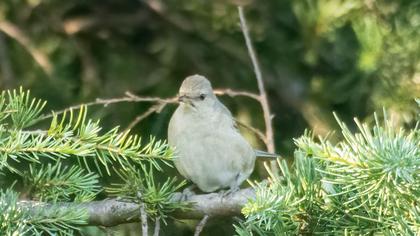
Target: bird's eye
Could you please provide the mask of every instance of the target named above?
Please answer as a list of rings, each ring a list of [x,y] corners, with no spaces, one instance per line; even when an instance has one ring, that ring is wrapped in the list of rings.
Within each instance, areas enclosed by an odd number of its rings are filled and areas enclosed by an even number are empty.
[[[199,98],[202,100],[204,100],[206,96],[205,94],[200,94]]]

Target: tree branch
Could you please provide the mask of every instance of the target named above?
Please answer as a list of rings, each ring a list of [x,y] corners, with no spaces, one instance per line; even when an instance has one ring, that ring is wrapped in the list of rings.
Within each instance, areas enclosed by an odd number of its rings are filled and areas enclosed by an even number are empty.
[[[268,151],[273,153],[275,152],[274,137],[274,133],[272,125],[272,116],[271,114],[267,96],[263,81],[262,74],[259,64],[249,33],[248,27],[242,6],[238,6],[238,11],[240,20],[240,24],[241,28],[245,41],[253,66],[257,81],[260,95],[259,96],[259,101],[262,107],[266,131],[265,136],[267,148]],[[274,170],[278,168],[275,161],[271,161],[271,167]]]
[[[149,116],[155,113],[159,113],[170,103],[174,103],[176,102],[176,98],[172,98],[167,101],[161,102],[156,102],[158,103],[152,106],[145,112],[139,115],[129,124],[125,130],[126,131],[130,130],[143,120]]]
[[[100,201],[94,201],[86,203],[59,203],[53,204],[30,201],[21,201],[19,204],[24,207],[29,207],[33,212],[37,212],[46,208],[53,207],[57,207],[65,209],[72,207],[82,207],[87,209],[89,215],[88,222],[89,225],[102,226],[108,227],[131,222],[140,222],[140,204],[114,199],[107,199]],[[210,217],[233,216],[240,215],[242,208],[249,199],[255,198],[255,191],[251,188],[243,189],[226,196],[222,193],[215,193],[192,195],[187,197],[184,201],[191,204],[190,209],[183,211],[179,210],[170,214],[178,219],[202,219],[206,214]],[[172,200],[178,202],[182,200],[182,193],[175,193]]]
[[[145,209],[145,205],[144,203],[140,203],[140,218],[142,229],[142,235],[144,236],[148,236],[148,228],[147,215]]]
[[[0,31],[2,31],[10,37],[14,39],[18,42],[27,50],[42,69],[49,77],[50,78],[52,73],[53,67],[47,55],[37,49],[29,37],[21,30],[17,26],[10,22],[6,21],[3,20],[0,24]]]
[[[154,232],[153,236],[159,236],[160,230],[160,217],[156,217],[155,219],[155,223]]]
[[[217,95],[227,95],[231,97],[239,96],[243,96],[251,98],[259,102],[261,102],[261,97],[257,94],[249,92],[243,91],[236,91],[229,89],[215,89],[214,92]]]
[[[143,113],[139,114],[127,127],[125,130],[126,131],[133,128],[140,122],[149,116],[155,113],[159,113],[163,109],[169,104],[177,103],[177,98],[175,97],[168,98],[152,97],[141,97],[131,93],[127,91],[123,97],[118,98],[104,99],[98,98],[94,101],[80,104],[69,107],[62,110],[55,111],[49,114],[44,115],[37,119],[35,123],[47,119],[52,118],[54,114],[59,115],[74,109],[79,109],[83,106],[89,106],[102,105],[106,107],[111,104],[121,103],[126,102],[148,102],[155,103],[150,108]],[[215,94],[219,96],[224,95],[233,97],[237,96],[241,96],[248,97],[260,101],[259,95],[250,92],[242,91],[237,91],[229,89],[216,89]],[[237,124],[242,126],[254,133],[267,145],[267,140],[263,133],[259,130],[236,120]]]
[[[176,99],[175,98],[171,98],[165,99],[158,97],[140,97],[129,92],[126,92],[126,96],[118,98],[106,99],[97,98],[95,101],[89,102],[71,106],[62,110],[55,111],[49,114],[44,115],[39,118],[36,122],[43,120],[48,119],[53,117],[53,115],[59,115],[74,109],[79,109],[83,106],[88,106],[86,107],[97,105],[102,105],[105,107],[111,104],[127,102],[147,102],[168,103],[175,103]]]
[[[262,131],[258,129],[248,125],[236,119],[235,120],[236,124],[243,127],[248,130],[255,134],[265,145],[267,145],[267,141],[266,137],[262,132]]]
[[[208,220],[209,216],[207,215],[206,214],[196,227],[196,229],[194,235],[195,236],[199,236],[202,231],[204,228]]]

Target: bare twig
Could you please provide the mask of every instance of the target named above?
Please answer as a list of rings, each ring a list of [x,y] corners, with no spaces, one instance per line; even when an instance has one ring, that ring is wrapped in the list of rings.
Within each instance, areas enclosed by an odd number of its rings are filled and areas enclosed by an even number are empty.
[[[257,94],[249,92],[243,91],[236,91],[229,89],[215,89],[214,92],[217,95],[227,95],[231,97],[239,96],[243,96],[251,98],[259,102],[261,101],[261,97]]]
[[[127,131],[131,129],[146,118],[151,115],[155,113],[159,113],[169,104],[173,104],[178,102],[176,97],[167,98],[153,97],[141,97],[131,93],[132,92],[126,92],[124,97],[107,99],[101,99],[99,98],[94,101],[80,104],[76,105],[44,115],[37,119],[35,123],[43,120],[51,118],[55,115],[59,115],[72,110],[79,109],[83,106],[89,106],[102,105],[105,107],[111,104],[121,103],[126,102],[148,102],[155,103],[146,111],[137,116],[127,127],[124,131]],[[216,89],[215,92],[216,95],[227,95],[233,97],[237,96],[241,96],[248,97],[260,101],[260,97],[257,95],[249,92],[243,91],[236,91],[229,89]],[[253,133],[268,147],[268,141],[266,137],[261,130],[257,129],[238,120],[235,120],[237,124],[247,129]]]
[[[148,236],[148,228],[147,219],[147,215],[145,211],[144,203],[141,203],[140,206],[140,216],[142,228],[142,235],[144,236]]]
[[[266,137],[262,132],[262,131],[258,129],[248,125],[236,119],[235,118],[235,122],[240,126],[245,127],[243,128],[247,129],[256,135],[257,135],[258,138],[266,145],[267,145],[267,141]]]
[[[194,236],[199,236],[205,226],[206,222],[207,223],[209,216],[207,215],[206,214],[196,227],[195,231]]]
[[[20,201],[19,205],[31,210],[35,215],[42,211],[47,210],[52,207],[64,210],[75,207],[87,209],[88,215],[88,224],[98,226],[114,226],[125,223],[140,221],[140,204],[114,199],[105,199],[105,200],[82,203],[44,203],[32,201]],[[187,198],[181,193],[175,193],[172,199],[175,202],[184,202],[191,205],[185,211],[178,210],[170,214],[177,219],[202,219],[206,214],[210,217],[237,216],[241,214],[241,210],[246,203],[251,199],[255,199],[255,191],[251,188],[247,188],[238,191],[227,196],[222,193],[212,193],[187,196]]]
[[[142,235],[144,236],[148,236],[148,230],[147,215],[145,211],[144,203],[141,203],[140,206],[140,216],[142,228]]]
[[[126,131],[130,130],[143,120],[152,114],[162,109],[162,107],[166,105],[166,103],[162,104],[163,103],[159,103],[152,106],[145,112],[135,117],[135,119],[131,122],[130,123],[125,130]]]
[[[159,236],[160,230],[160,217],[156,217],[155,220],[155,225],[154,232],[153,236]]]
[[[176,102],[176,98],[172,98],[170,99],[165,101],[159,102],[156,104],[152,106],[145,112],[139,115],[129,124],[125,130],[127,131],[133,128],[134,127],[143,120],[149,116],[154,113],[160,113],[164,107],[170,103],[174,103]]]
[[[45,73],[46,74],[50,77],[51,76],[53,67],[47,56],[42,52],[36,48],[30,39],[23,31],[19,29],[19,27],[10,22],[2,20],[0,23],[0,31],[2,31],[10,37],[14,39],[18,42],[31,54],[34,59],[40,66]]]
[[[178,102],[176,97],[165,98],[155,97],[141,97],[131,93],[127,91],[124,97],[107,99],[101,99],[99,98],[94,101],[80,104],[76,105],[44,115],[37,119],[36,122],[51,118],[55,115],[59,115],[72,110],[79,109],[83,106],[88,106],[102,105],[105,107],[111,104],[121,103],[126,102],[150,102],[155,104],[151,106],[148,110],[143,113],[139,115],[127,126],[126,131],[133,128],[140,122],[149,116],[154,113],[159,113],[169,104],[173,104]],[[229,89],[216,89],[215,92],[216,95],[227,95],[232,97],[237,96],[243,96],[251,98],[259,101],[259,96],[255,94],[249,92],[243,91],[236,91]],[[254,133],[266,144],[267,141],[263,133],[259,130],[236,120],[237,123],[247,129]]]
[[[229,89],[215,89],[214,92],[217,95],[226,95],[232,97],[241,96],[248,97],[255,100],[260,103],[261,103],[261,97],[257,94],[245,91],[237,91]],[[246,124],[236,119],[235,118],[235,122],[239,125],[247,129],[257,135],[260,140],[267,146],[268,146],[267,140],[266,136],[262,133],[262,131]]]
[[[261,71],[255,51],[253,47],[246,20],[244,14],[243,7],[238,5],[238,10],[240,21],[241,30],[242,30],[249,55],[251,59],[256,77],[258,85],[260,96],[260,101],[263,112],[264,120],[266,128],[265,134],[267,143],[267,150],[273,153],[275,152],[274,139],[274,132],[272,126],[272,119],[269,105],[267,95],[265,89]],[[271,167],[276,170],[276,162],[272,160]]]
[[[121,103],[126,102],[149,102],[170,103],[175,103],[176,99],[174,98],[165,99],[158,97],[141,97],[131,94],[133,93],[126,92],[126,96],[120,98],[106,99],[101,99],[99,98],[94,101],[71,106],[62,110],[55,111],[49,114],[44,115],[37,119],[36,122],[47,119],[51,118],[55,115],[59,115],[69,111],[72,110],[79,109],[83,106],[85,106],[90,107],[88,106],[102,105],[105,107],[111,104]]]
[[[140,207],[140,218],[142,229],[142,235],[144,236],[148,236],[148,229],[147,214],[145,208],[145,204],[142,202],[139,203]],[[138,197],[139,200],[141,200],[141,193],[139,192],[137,197]]]

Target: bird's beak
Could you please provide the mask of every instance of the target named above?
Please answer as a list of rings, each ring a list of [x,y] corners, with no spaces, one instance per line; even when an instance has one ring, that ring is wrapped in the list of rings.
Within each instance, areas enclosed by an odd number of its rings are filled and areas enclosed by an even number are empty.
[[[182,95],[178,96],[178,102],[182,102],[180,103],[185,102],[186,102],[187,98],[187,96],[185,95]]]
[[[195,106],[191,98],[192,97],[190,97],[187,95],[181,95],[179,96],[178,97],[178,102],[180,102],[182,104],[186,104],[190,106],[195,108]]]

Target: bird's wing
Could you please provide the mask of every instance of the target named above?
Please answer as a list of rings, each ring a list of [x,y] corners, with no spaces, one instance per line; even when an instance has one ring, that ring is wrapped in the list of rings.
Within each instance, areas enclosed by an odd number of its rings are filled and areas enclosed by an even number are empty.
[[[274,159],[281,158],[281,156],[279,154],[271,153],[259,150],[254,150],[255,154],[255,156],[259,159]],[[231,112],[221,103],[219,104],[222,106],[219,106],[221,110],[221,111],[224,115],[229,117],[232,121],[233,127],[237,133],[241,136],[242,136],[239,131],[238,123],[236,122],[232,116]]]

